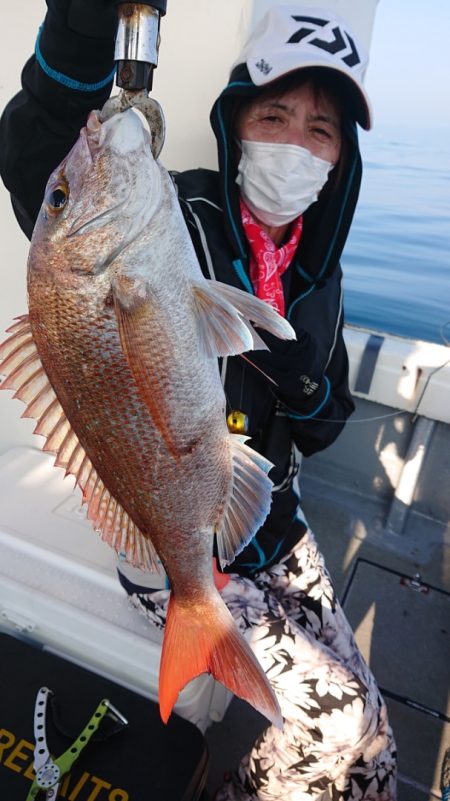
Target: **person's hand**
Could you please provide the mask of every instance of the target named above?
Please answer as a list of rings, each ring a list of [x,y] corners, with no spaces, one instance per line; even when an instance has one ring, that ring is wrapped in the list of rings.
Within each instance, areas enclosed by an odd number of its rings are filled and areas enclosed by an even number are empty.
[[[264,331],[258,330],[259,334],[270,350],[253,351],[245,354],[246,358],[278,385],[273,387],[275,393],[288,403],[293,402],[305,401],[313,396],[319,387],[323,377],[321,369],[317,366],[317,349],[314,339],[304,330],[297,331],[297,340],[282,340]]]

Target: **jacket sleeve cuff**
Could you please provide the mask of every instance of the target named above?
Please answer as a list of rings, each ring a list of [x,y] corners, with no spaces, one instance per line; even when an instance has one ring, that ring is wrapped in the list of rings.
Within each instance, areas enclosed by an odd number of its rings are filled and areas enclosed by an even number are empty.
[[[316,417],[324,408],[328,403],[331,393],[331,384],[327,376],[324,376],[320,385],[314,394],[307,399],[300,401],[296,400],[290,402],[289,399],[281,400],[286,409],[287,416],[296,420],[306,420]]]

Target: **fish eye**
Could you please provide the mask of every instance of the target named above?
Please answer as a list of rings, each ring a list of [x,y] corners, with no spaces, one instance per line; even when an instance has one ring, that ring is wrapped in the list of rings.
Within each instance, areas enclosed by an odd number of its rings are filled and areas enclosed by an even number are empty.
[[[67,202],[69,195],[69,187],[65,181],[60,181],[52,187],[47,193],[46,200],[47,209],[52,213],[57,214],[63,209]]]

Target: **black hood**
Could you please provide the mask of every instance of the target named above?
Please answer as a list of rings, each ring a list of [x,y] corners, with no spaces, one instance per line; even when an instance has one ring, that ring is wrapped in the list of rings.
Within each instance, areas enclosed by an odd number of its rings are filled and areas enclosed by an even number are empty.
[[[295,295],[321,286],[337,267],[348,235],[359,193],[362,171],[356,126],[354,121],[349,120],[345,123],[344,134],[347,140],[347,156],[338,187],[330,193],[322,194],[303,215],[304,222],[302,236],[294,262],[297,287],[293,287]],[[220,186],[228,236],[236,256],[246,271],[248,264],[247,245],[241,222],[239,203],[239,190],[236,183],[235,150],[232,133],[232,115],[238,98],[252,98],[261,93],[261,89],[252,82],[245,64],[240,64],[233,70],[229,82],[213,106],[210,117],[212,127],[217,140],[220,177]]]

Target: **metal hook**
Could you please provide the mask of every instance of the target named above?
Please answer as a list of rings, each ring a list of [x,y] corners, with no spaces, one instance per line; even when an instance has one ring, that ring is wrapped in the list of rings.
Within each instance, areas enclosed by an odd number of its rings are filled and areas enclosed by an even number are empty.
[[[159,103],[154,99],[149,97],[145,89],[137,91],[122,90],[118,95],[111,98],[104,105],[100,113],[100,122],[103,122],[111,118],[114,114],[121,113],[129,108],[135,108],[143,114],[149,125],[152,141],[152,152],[155,159],[157,159],[162,149],[165,139],[165,121],[163,112]]]

